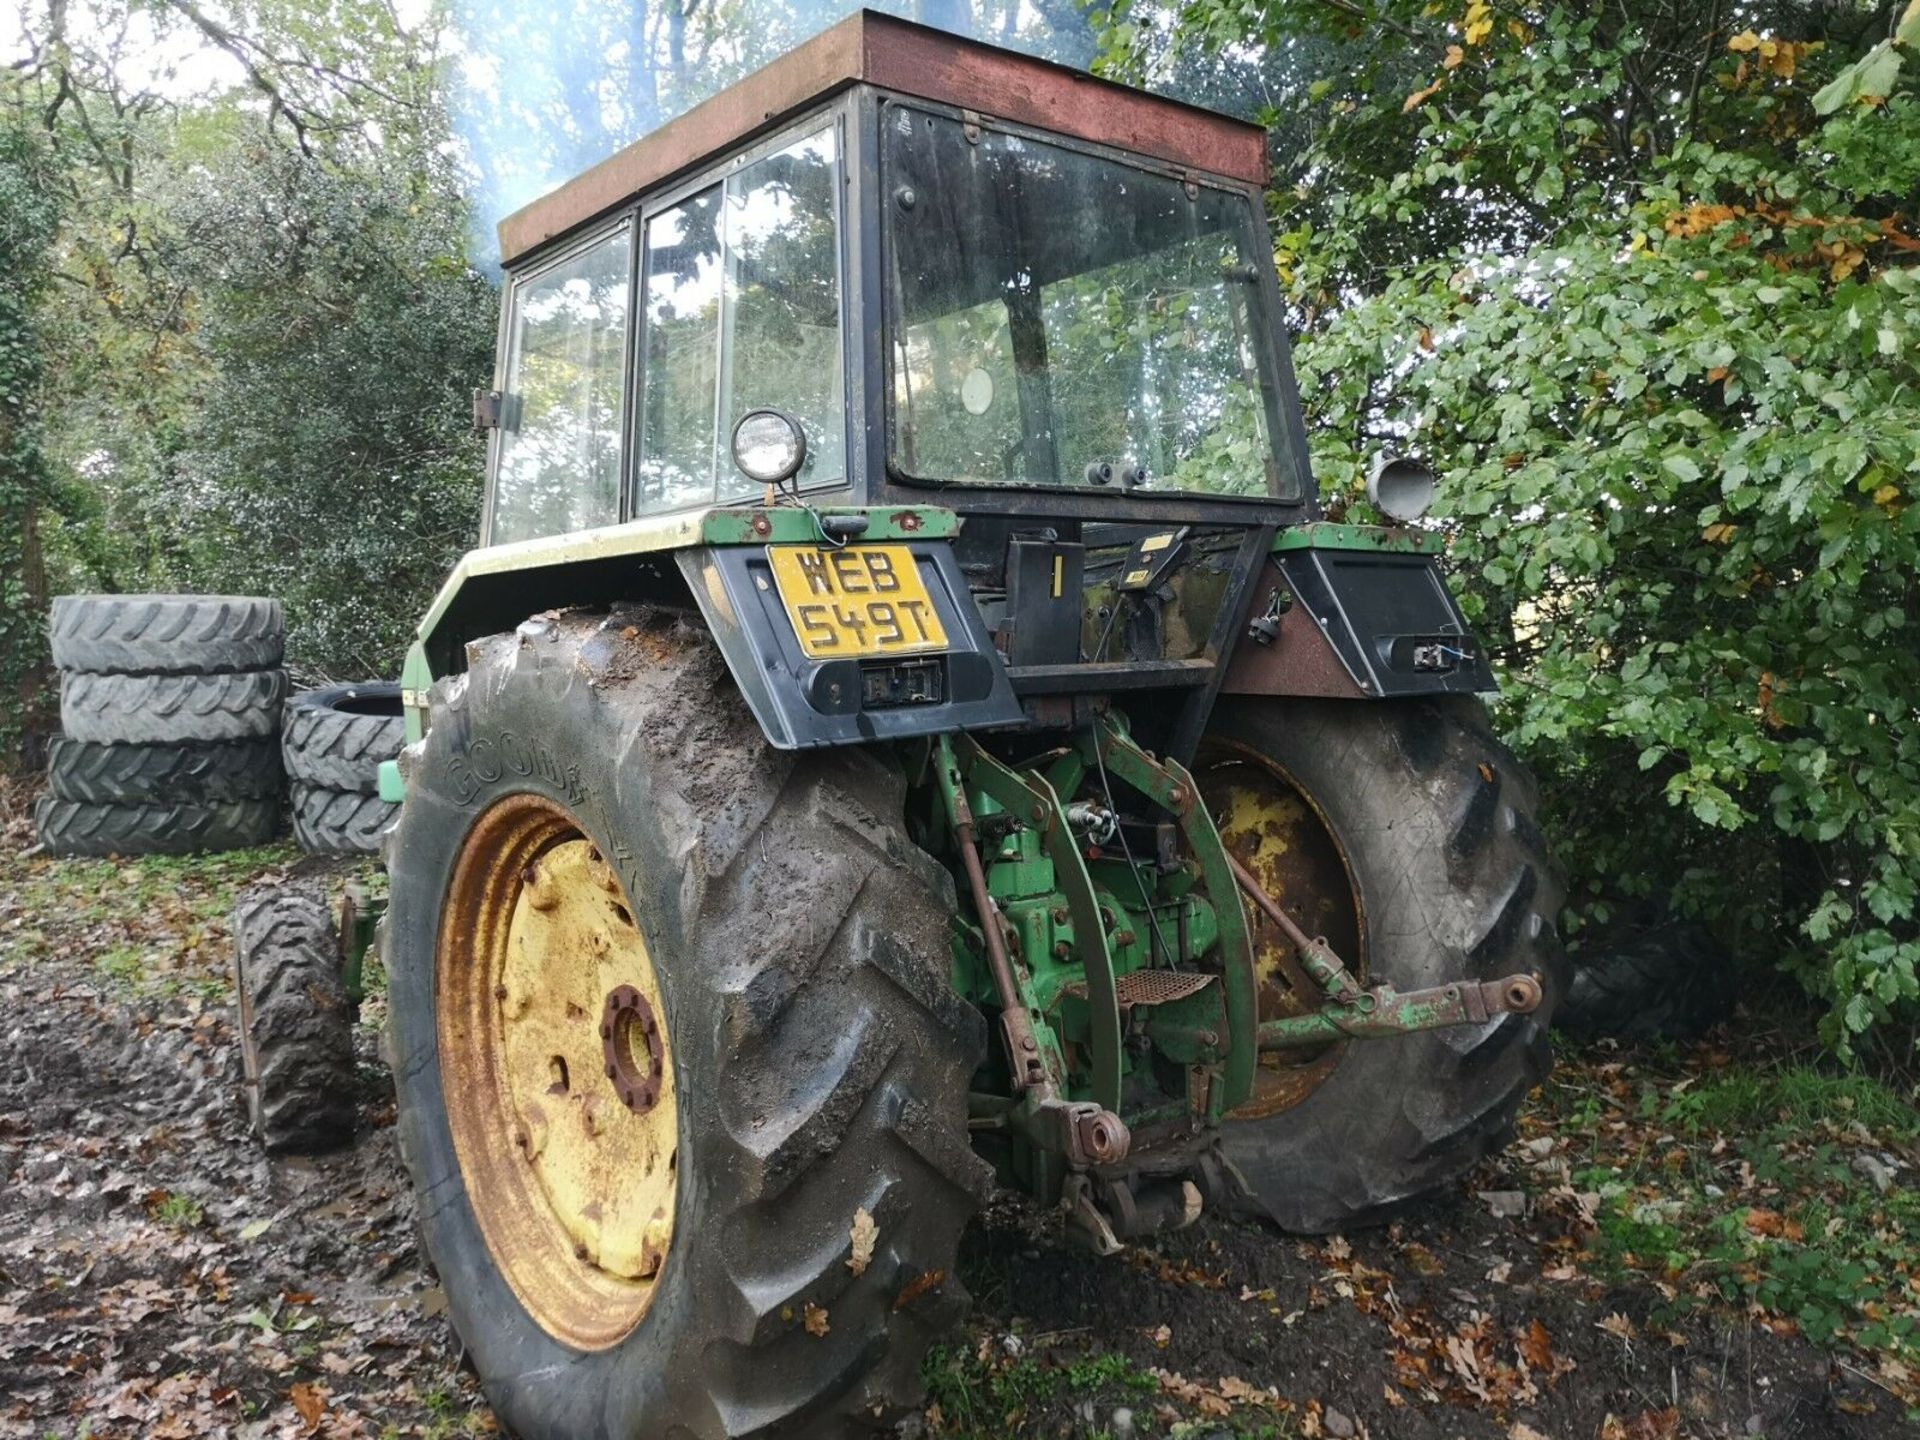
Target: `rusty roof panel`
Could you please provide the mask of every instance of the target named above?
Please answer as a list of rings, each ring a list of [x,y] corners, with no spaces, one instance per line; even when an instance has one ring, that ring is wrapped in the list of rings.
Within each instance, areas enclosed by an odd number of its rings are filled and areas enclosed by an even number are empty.
[[[503,260],[509,263],[718,155],[851,84],[862,83],[1105,145],[1255,186],[1267,182],[1266,134],[1250,123],[1123,86],[1071,69],[870,11],[859,11],[508,217],[498,226]]]

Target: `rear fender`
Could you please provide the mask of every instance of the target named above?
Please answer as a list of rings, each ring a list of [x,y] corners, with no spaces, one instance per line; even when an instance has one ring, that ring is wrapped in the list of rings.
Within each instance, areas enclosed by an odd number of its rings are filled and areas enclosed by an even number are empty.
[[[1222,685],[1223,693],[1372,699],[1424,694],[1489,692],[1497,689],[1487,658],[1448,588],[1435,553],[1437,538],[1420,532],[1392,531],[1321,523],[1282,531],[1248,608],[1249,629],[1237,645]]]
[[[944,652],[899,660],[811,659],[804,653],[773,576],[769,546],[711,546],[677,552],[676,559],[738,686],[771,744],[782,750],[856,744],[1018,724],[1025,718],[947,539],[907,542],[949,643]],[[930,679],[940,698],[900,703],[884,694],[906,666],[926,672],[915,677],[916,685]]]

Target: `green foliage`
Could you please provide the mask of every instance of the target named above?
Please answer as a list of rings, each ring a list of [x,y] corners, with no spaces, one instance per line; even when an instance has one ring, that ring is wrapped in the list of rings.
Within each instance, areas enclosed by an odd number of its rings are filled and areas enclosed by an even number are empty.
[[[467,426],[467,392],[491,375],[495,291],[465,258],[469,215],[446,127],[440,7],[402,23],[387,5],[349,0],[320,12],[278,0],[242,0],[215,21],[194,5],[92,0],[29,17],[24,60],[0,76],[0,117],[37,134],[66,207],[53,252],[60,279],[44,305],[45,450],[51,473],[45,538],[52,590],[216,589],[279,595],[288,605],[291,662],[302,680],[395,673],[408,629],[451,563],[477,536],[482,448]],[[132,58],[142,35],[194,53],[202,89]]]
[[[1451,3],[1309,7],[1188,0],[1175,22],[1217,42],[1229,12],[1279,54],[1292,38],[1373,38],[1382,58],[1294,89],[1319,127],[1274,194],[1279,263],[1303,331],[1297,357],[1322,486],[1356,504],[1369,458],[1386,447],[1423,452],[1444,475],[1438,514],[1468,609],[1503,664],[1508,731],[1544,780],[1559,854],[1574,879],[1570,931],[1669,910],[1706,917],[1745,956],[1786,963],[1829,1007],[1825,1036],[1840,1048],[1919,1002],[1920,654],[1912,640],[1920,565],[1920,274],[1912,202],[1920,176],[1920,61],[1849,7]]]
[[[469,393],[492,374],[495,292],[460,256],[466,211],[445,161],[423,156],[349,167],[330,165],[256,139],[207,165],[211,182],[177,209],[182,265],[203,315],[197,338],[213,365],[194,432],[178,452],[182,576],[196,589],[272,593],[287,602],[293,655],[308,665],[338,674],[395,674],[409,633],[452,563],[477,540],[483,446],[471,430]]]
[[[37,534],[38,515],[46,497],[47,475],[41,450],[39,310],[51,275],[51,247],[59,215],[47,158],[33,134],[0,113],[0,757],[15,750],[39,700],[37,679],[47,663],[42,612],[45,587]]]

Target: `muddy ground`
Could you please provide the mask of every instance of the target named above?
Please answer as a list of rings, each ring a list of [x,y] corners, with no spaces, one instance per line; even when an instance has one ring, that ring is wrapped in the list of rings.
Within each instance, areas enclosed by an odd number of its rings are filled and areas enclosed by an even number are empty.
[[[1916,1394],[1901,1346],[1830,1337],[1818,1348],[1778,1298],[1719,1299],[1684,1253],[1652,1262],[1625,1249],[1588,1171],[1605,1146],[1630,1146],[1660,1176],[1696,1171],[1745,1240],[1753,1216],[1798,1213],[1720,1137],[1673,1164],[1661,1111],[1639,1136],[1633,1116],[1705,1057],[1592,1055],[1559,1071],[1508,1152],[1390,1229],[1305,1243],[1253,1225],[1215,1221],[1103,1262],[1067,1248],[1054,1218],[1005,1201],[970,1232],[961,1271],[976,1300],[969,1325],[928,1361],[929,1405],[904,1433],[960,1436],[1475,1437],[1626,1440],[1757,1435],[1791,1440],[1907,1434]],[[352,1149],[322,1158],[267,1161],[250,1145],[237,1096],[225,912],[243,883],[317,868],[283,848],[194,861],[80,862],[24,857],[30,837],[16,800],[0,844],[0,1435],[29,1437],[448,1437],[496,1430],[443,1318],[444,1296],[417,1254],[387,1086],[369,1027],[361,1033],[362,1129]],[[1902,1179],[1913,1157],[1902,1140],[1862,1127],[1852,1142]],[[1660,1199],[1663,1237],[1679,1246],[1684,1218]],[[1633,1197],[1652,1183],[1622,1159]]]

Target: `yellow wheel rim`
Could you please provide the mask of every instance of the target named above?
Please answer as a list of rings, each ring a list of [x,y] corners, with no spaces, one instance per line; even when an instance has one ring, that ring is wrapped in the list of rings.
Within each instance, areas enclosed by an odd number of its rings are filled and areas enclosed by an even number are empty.
[[[578,1350],[603,1350],[630,1334],[647,1312],[668,1262],[676,1199],[677,1113],[673,1059],[664,1006],[649,950],[618,878],[568,811],[540,797],[517,794],[494,804],[470,832],[457,859],[435,951],[440,1061],[450,1127],[468,1195],[494,1262],[531,1316],[554,1338]]]
[[[1211,738],[1202,745],[1193,770],[1225,846],[1310,936],[1324,936],[1363,983],[1367,972],[1362,911],[1345,855],[1322,813],[1276,762],[1236,743]],[[1294,947],[1271,921],[1250,904],[1245,907],[1255,957],[1259,1019],[1266,1020],[1295,1016],[1320,1007],[1325,999],[1299,966]],[[1333,1073],[1346,1047],[1342,1042],[1317,1048],[1263,1053],[1256,1071],[1253,1097],[1232,1115],[1240,1119],[1267,1117],[1303,1102]]]

